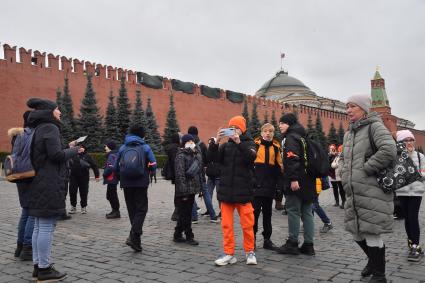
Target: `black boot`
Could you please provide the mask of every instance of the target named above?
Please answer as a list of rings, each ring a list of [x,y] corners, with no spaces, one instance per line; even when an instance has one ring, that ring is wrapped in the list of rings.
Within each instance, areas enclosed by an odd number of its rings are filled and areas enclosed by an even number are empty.
[[[300,248],[300,252],[303,254],[312,256],[315,255],[315,252],[313,243],[303,243],[301,247]]]
[[[281,254],[286,254],[299,255],[300,253],[300,251],[298,247],[298,242],[288,239],[285,244],[275,250]]]
[[[120,211],[118,210],[114,210],[110,212],[111,213],[106,214],[106,218],[109,219],[115,219],[120,218]]]
[[[381,248],[377,247],[368,247],[370,259],[373,267],[373,271],[372,276],[369,281],[369,283],[386,283],[387,281],[385,275],[385,246]]]
[[[23,245],[23,247],[19,257],[21,261],[28,261],[32,260],[32,246],[30,245]]]
[[[35,280],[37,280],[38,276],[38,265],[36,264],[35,263],[32,275],[32,279]]]
[[[181,243],[186,242],[186,239],[182,236],[182,232],[175,231],[174,233],[173,240],[173,241],[177,243]]]
[[[263,246],[264,249],[272,250],[276,250],[277,248],[277,246],[269,239],[264,239]]]
[[[356,241],[356,242],[362,249],[368,258],[368,262],[367,264],[361,272],[361,276],[364,277],[366,277],[372,275],[373,271],[371,260],[369,256],[368,246],[367,245],[365,240],[361,241]]]
[[[140,234],[130,233],[130,238],[128,243],[126,242],[135,252],[140,252],[142,251],[141,240],[141,236]]]
[[[37,276],[38,280],[37,282],[53,282],[53,280],[58,281],[64,279],[67,275],[66,273],[62,273],[54,269],[53,264],[46,268],[38,268],[38,272]]]
[[[20,256],[23,246],[23,245],[22,243],[18,243],[14,253],[14,257],[16,258]]]

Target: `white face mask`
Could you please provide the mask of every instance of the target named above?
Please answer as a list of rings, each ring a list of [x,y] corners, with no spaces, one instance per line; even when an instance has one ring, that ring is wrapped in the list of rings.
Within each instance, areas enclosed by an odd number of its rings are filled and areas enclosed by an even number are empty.
[[[186,143],[185,146],[185,148],[189,148],[193,150],[195,148],[195,144],[193,143]]]

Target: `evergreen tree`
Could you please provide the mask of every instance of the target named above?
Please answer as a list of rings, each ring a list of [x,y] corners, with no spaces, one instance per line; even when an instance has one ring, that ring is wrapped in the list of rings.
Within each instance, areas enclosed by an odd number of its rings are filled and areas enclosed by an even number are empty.
[[[135,125],[139,125],[143,127],[146,131],[146,121],[145,112],[144,112],[142,103],[141,94],[140,90],[136,90],[136,99],[135,104],[132,115],[130,124],[131,126]]]
[[[116,107],[114,102],[114,98],[112,90],[111,90],[108,98],[109,100],[106,112],[105,123],[105,133],[104,142],[106,142],[111,139],[117,142],[118,142],[122,139],[121,138],[118,131],[118,125]]]
[[[328,145],[326,136],[324,132],[323,131],[323,126],[321,121],[320,114],[317,114],[315,129],[316,135],[317,135],[317,139],[320,143],[325,151],[326,153]]]
[[[62,111],[62,94],[60,88],[58,87],[56,91],[56,104],[57,104],[59,109]]]
[[[62,135],[65,145],[77,138],[76,131],[77,133],[77,128],[76,121],[74,116],[73,103],[71,95],[69,89],[69,84],[68,79],[69,78],[65,77],[64,82],[63,94],[61,100],[62,107],[61,110],[61,120],[63,125],[62,128]]]
[[[329,144],[333,144],[337,145],[338,143],[338,138],[337,134],[336,129],[333,122],[331,122],[331,123],[328,135],[328,140]]]
[[[345,132],[345,130],[344,130],[342,122],[340,122],[340,123],[337,136],[338,138],[338,145],[342,145],[343,144],[343,140]]]
[[[244,101],[244,105],[242,115],[245,119],[246,121],[246,125],[247,131],[246,133],[249,137],[251,134],[250,129],[250,127],[251,129],[250,124],[251,126],[250,121],[248,109],[247,100],[245,97]]]
[[[264,116],[263,125],[267,123],[269,123],[269,121],[268,112],[266,111]]]
[[[317,139],[317,137],[315,129],[313,126],[312,118],[310,112],[308,116],[307,127],[306,132],[308,136],[309,136],[313,139]]]
[[[274,126],[275,130],[274,137],[280,141],[282,140],[281,134],[279,128],[278,123],[276,119],[275,111],[273,110],[272,112],[271,121],[270,123]]]
[[[126,78],[122,77],[119,91],[119,95],[117,99],[117,118],[118,130],[120,137],[121,138],[117,141],[123,142],[125,136],[128,132],[128,130],[130,123],[130,105],[125,84],[125,79]]]
[[[151,104],[151,98],[148,98],[145,117],[146,119],[146,131],[145,140],[147,144],[151,147],[154,153],[162,153],[162,147],[160,134],[158,130],[158,127],[154,112],[153,112]]]
[[[251,126],[251,130],[250,132],[252,137],[255,138],[261,135],[261,125],[258,117],[257,108],[257,103],[255,102],[254,101],[253,105],[251,117],[251,121],[250,126]]]
[[[174,106],[174,101],[173,96],[171,93],[170,98],[169,110],[167,115],[166,126],[164,130],[164,137],[163,135],[164,140],[163,144],[166,145],[172,143],[172,139],[173,135],[179,132],[180,132],[176,116],[176,112]]]
[[[79,119],[79,129],[80,135],[87,135],[88,137],[84,143],[88,150],[89,151],[93,151],[102,150],[102,145],[101,141],[102,137],[102,117],[98,106],[94,90],[92,84],[92,78],[89,73],[87,76],[87,84],[86,91],[81,103]]]

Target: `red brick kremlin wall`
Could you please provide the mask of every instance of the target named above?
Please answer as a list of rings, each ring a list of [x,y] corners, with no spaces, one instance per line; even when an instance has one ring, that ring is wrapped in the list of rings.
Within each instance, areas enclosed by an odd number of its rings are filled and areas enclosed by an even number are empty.
[[[114,96],[118,95],[120,84],[119,78],[124,75],[127,79],[126,86],[129,98],[133,106],[136,89],[141,89],[143,102],[145,108],[148,96],[152,99],[152,105],[162,135],[169,106],[169,95],[173,93],[178,121],[181,130],[186,131],[189,126],[194,125],[198,127],[201,139],[205,140],[215,135],[218,128],[226,125],[229,118],[242,113],[244,103],[234,103],[226,99],[224,90],[221,90],[219,99],[214,99],[201,95],[199,86],[195,84],[195,94],[191,95],[181,92],[172,90],[171,79],[164,78],[163,89],[153,89],[137,83],[135,71],[69,58],[62,56],[50,54],[19,48],[18,53],[17,48],[4,44],[4,59],[0,59],[0,97],[1,101],[0,122],[0,151],[10,151],[10,143],[6,133],[9,128],[22,125],[22,114],[27,110],[26,101],[31,97],[41,97],[55,100],[57,88],[63,89],[65,75],[68,75],[70,92],[73,100],[75,113],[79,112],[80,103],[83,97],[86,86],[86,80],[85,73],[95,74],[95,69],[99,69],[99,74],[93,77],[93,85],[101,112],[104,114],[107,106],[109,93],[112,88]],[[302,124],[307,125],[308,113],[311,113],[314,123],[316,115],[320,114],[325,132],[328,133],[331,121],[337,129],[341,120],[346,129],[348,125],[348,119],[345,114],[303,106],[298,106],[297,110]],[[267,110],[269,117],[274,109],[277,120],[283,112],[292,112],[292,106],[251,96],[246,96],[251,114],[252,103],[257,102],[259,118],[262,120]]]

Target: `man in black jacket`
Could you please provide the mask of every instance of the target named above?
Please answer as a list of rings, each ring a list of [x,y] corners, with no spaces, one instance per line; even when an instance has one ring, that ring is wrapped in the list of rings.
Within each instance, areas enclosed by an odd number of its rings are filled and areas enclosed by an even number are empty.
[[[306,137],[305,129],[298,123],[297,118],[294,114],[289,113],[282,116],[279,123],[279,128],[283,136],[282,146],[283,152],[283,163],[285,184],[284,189],[287,196],[286,201],[288,216],[288,228],[289,236],[285,244],[277,250],[283,254],[297,254],[301,253],[314,256],[315,252],[313,247],[314,225],[314,221],[312,211],[312,203],[316,195],[315,178],[308,175],[305,167],[304,152],[301,140]],[[304,225],[304,244],[298,249],[298,239],[300,227],[300,220],[302,220]]]

